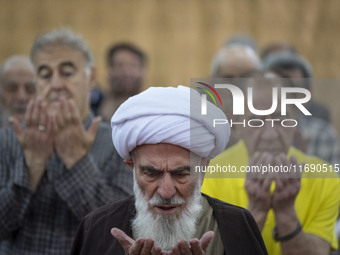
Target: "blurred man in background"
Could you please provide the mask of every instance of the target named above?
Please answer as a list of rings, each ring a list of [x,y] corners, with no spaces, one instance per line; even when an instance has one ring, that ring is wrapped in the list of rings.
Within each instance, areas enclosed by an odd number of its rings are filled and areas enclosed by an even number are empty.
[[[264,121],[264,126],[236,125],[241,139],[237,144],[223,152],[210,162],[210,166],[235,166],[235,172],[231,172],[207,174],[202,187],[202,192],[227,202],[248,208],[254,217],[261,231],[269,254],[278,255],[322,254],[326,255],[330,253],[331,248],[336,249],[338,245],[334,231],[335,222],[339,212],[340,186],[338,175],[323,161],[315,157],[308,156],[292,146],[296,127],[286,127],[281,124],[281,119],[297,119],[300,113],[291,104],[287,108],[287,114],[283,116],[279,107],[271,114],[263,116],[258,116],[247,110],[244,115],[239,115],[238,124],[243,120],[259,119]],[[254,91],[252,100],[255,109],[266,110],[271,108],[272,102],[272,88],[287,87],[286,80],[279,79],[273,72],[256,72],[245,78],[244,87],[252,87]],[[324,175],[314,175],[315,171],[304,171],[304,165],[308,167],[326,167]],[[280,120],[274,125],[264,119],[275,119]],[[275,171],[269,171],[270,167],[279,169]],[[283,167],[293,170],[279,170]]]
[[[260,70],[261,64],[259,57],[254,49],[237,41],[231,45],[222,47],[218,52],[214,58],[212,62],[211,73],[212,78],[216,78],[217,82],[219,78],[228,78],[228,83],[235,84],[235,80],[240,77],[244,74],[256,70]],[[220,95],[223,100],[223,104],[222,109],[228,118],[232,118],[232,102],[231,95],[228,91],[224,90],[220,90]],[[239,139],[237,132],[233,126],[232,129],[227,147],[234,145]]]
[[[272,53],[268,53],[267,57],[263,59],[263,68],[273,70],[283,77],[291,78],[294,86],[309,89],[307,90],[312,91],[312,68],[308,61],[303,57],[293,52],[284,49]],[[316,102],[312,98],[305,107],[311,112],[313,117],[319,118],[327,122],[330,122],[330,114],[328,109],[324,106]]]
[[[293,45],[286,41],[275,41],[265,46],[261,51],[261,55],[260,55],[262,60],[266,59],[269,55],[273,53],[284,52],[289,52],[294,54],[298,54],[298,52],[294,45]]]
[[[112,115],[121,104],[130,97],[135,95],[142,91],[144,83],[146,71],[146,56],[140,49],[129,43],[120,43],[112,46],[109,50],[107,56],[107,71],[108,91],[105,93],[103,102],[99,109],[98,114],[102,116],[104,120],[110,122]]]
[[[12,56],[4,61],[4,62],[0,69],[0,98],[1,120],[0,126],[6,125],[8,117],[11,116],[15,117],[20,123],[23,123],[26,110],[29,100],[35,97],[36,93],[36,88],[35,79],[34,68],[29,58],[25,56]]]
[[[337,133],[330,123],[330,115],[328,109],[311,99],[306,105],[306,108],[313,116],[306,116],[302,113],[299,118],[299,125],[294,140],[294,144],[296,147],[310,155],[314,155],[334,165],[340,163],[340,152],[338,135]],[[307,89],[312,92],[311,86],[313,81],[312,76],[312,69],[307,60],[295,53],[284,51],[269,54],[264,60],[263,66],[269,70],[271,70],[283,77],[289,78],[292,82],[293,86]]]
[[[248,46],[244,45],[236,44],[231,45],[222,47],[215,56],[212,62],[211,71],[211,76],[215,78],[238,78],[243,74],[255,70],[259,70],[261,66],[260,60],[257,54],[254,49]]]
[[[132,193],[132,173],[126,169],[122,160],[112,146],[110,125],[100,122],[100,117],[94,118],[89,109],[88,91],[97,78],[90,51],[80,36],[67,29],[61,29],[52,31],[37,38],[34,43],[31,52],[31,58],[35,68],[39,95],[36,99],[30,101],[25,116],[25,125],[23,129],[15,117],[10,118],[14,129],[5,129],[0,131],[0,241],[0,254],[69,254],[79,221],[87,214],[98,207],[116,199],[124,197]]]

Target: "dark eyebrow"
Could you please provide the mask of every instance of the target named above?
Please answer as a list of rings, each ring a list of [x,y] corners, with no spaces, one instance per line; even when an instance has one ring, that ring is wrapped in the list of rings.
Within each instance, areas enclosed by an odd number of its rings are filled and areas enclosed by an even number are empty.
[[[163,172],[162,170],[154,168],[153,166],[149,165],[139,165],[139,169],[143,171],[147,171],[151,173],[155,174]],[[185,171],[189,171],[190,173],[191,167],[186,165],[187,166],[181,166],[170,171],[171,174],[177,174],[181,173]]]
[[[147,171],[154,174],[160,173],[163,172],[159,169],[157,169],[150,165],[139,165],[139,169],[142,171]]]
[[[170,171],[172,175],[173,174],[179,174],[183,172],[188,171],[190,172],[191,168],[190,166],[183,166],[179,167],[175,169]]]
[[[65,61],[67,62],[63,62],[59,65],[62,67],[67,67],[68,66],[73,68],[76,69],[76,68],[73,62],[69,61]]]

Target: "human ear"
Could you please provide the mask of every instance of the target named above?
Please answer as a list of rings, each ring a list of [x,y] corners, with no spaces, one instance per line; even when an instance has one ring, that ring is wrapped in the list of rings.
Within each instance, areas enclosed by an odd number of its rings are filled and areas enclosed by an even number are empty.
[[[95,88],[97,81],[97,69],[95,67],[91,67],[89,68],[90,70],[90,83],[89,81],[90,89],[91,89]]]
[[[131,160],[124,160],[124,163],[128,165],[132,168],[134,168],[134,162]]]

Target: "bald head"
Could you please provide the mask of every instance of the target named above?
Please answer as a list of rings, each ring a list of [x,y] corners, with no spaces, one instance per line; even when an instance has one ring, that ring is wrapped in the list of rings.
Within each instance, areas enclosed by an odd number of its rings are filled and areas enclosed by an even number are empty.
[[[34,68],[29,58],[24,56],[14,56],[7,59],[3,64],[0,69],[0,100],[4,113],[7,115],[16,117],[20,122],[24,122],[24,117],[29,100],[35,96],[36,92],[35,79],[34,72]]]
[[[259,70],[261,66],[260,60],[256,52],[251,48],[247,46],[243,45],[234,45],[230,46],[221,48],[213,60],[212,65],[212,77],[229,78],[235,78],[239,77],[243,74],[255,70]]]

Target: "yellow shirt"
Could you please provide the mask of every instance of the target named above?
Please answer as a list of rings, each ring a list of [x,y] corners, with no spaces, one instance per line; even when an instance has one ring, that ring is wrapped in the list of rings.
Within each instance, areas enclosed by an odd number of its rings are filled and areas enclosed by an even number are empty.
[[[331,244],[333,249],[337,249],[337,239],[334,230],[335,223],[338,215],[340,196],[340,184],[338,176],[335,172],[329,174],[332,178],[305,178],[313,176],[313,173],[303,173],[301,181],[301,188],[295,202],[295,208],[299,219],[303,227],[303,232],[314,234],[322,238]],[[248,202],[247,194],[244,187],[245,173],[220,174],[216,173],[206,173],[202,188],[202,192],[226,202],[247,208]],[[248,165],[248,154],[245,144],[241,141],[229,149],[223,152],[210,162],[210,166],[229,166],[235,166],[234,170]],[[269,254],[273,254],[278,255],[282,254],[279,242],[275,242],[272,236],[272,230],[275,225],[275,221],[273,211],[269,210],[266,221],[262,231],[262,236],[266,245]],[[291,146],[288,156],[294,155],[297,159],[299,163],[316,164],[322,165],[326,163],[315,157],[308,156]]]

